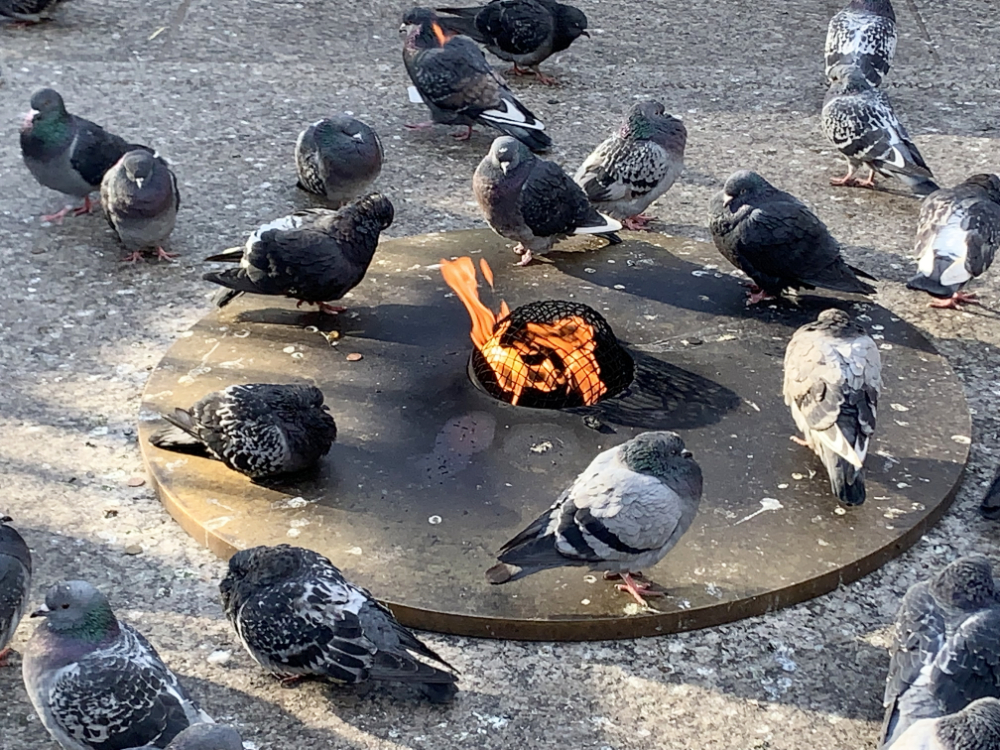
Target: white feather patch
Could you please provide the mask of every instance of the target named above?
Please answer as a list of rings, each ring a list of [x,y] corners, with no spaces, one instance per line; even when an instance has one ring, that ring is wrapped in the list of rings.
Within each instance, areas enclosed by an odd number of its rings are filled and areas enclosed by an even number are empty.
[[[622,229],[623,225],[613,218],[601,213],[600,216],[604,219],[606,223],[600,226],[595,226],[579,227],[573,231],[573,235],[595,234],[618,231]]]
[[[845,459],[858,469],[862,468],[863,460],[852,446],[848,442],[839,427],[835,425],[831,428],[823,431],[811,431],[818,442],[824,445],[837,455]]]
[[[941,275],[940,282],[943,286],[950,286],[964,283],[972,279],[972,274],[965,268],[965,257],[956,259]]]
[[[481,115],[482,118],[491,121],[522,127],[527,129],[544,130],[544,123],[533,119],[529,122],[528,118],[513,100],[501,99],[502,110],[496,109],[485,110]]]

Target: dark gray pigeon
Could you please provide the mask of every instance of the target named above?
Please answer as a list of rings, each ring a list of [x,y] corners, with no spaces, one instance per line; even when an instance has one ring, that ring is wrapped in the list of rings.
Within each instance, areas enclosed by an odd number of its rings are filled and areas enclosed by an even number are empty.
[[[0,0],[0,17],[8,18],[22,24],[35,24],[50,19],[52,14],[59,2],[67,0]]]
[[[831,178],[830,185],[875,188],[875,173],[899,179],[918,195],[926,195],[938,189],[931,172],[919,151],[898,119],[886,94],[879,89],[872,87],[860,70],[836,68],[831,73],[831,84],[825,98],[822,113],[822,124],[825,135],[848,160],[848,172],[843,178]],[[871,174],[864,180],[858,180],[853,174],[864,165]]]
[[[141,259],[145,250],[156,249],[158,259],[171,261],[175,254],[166,252],[162,246],[173,230],[180,203],[180,198],[175,176],[164,160],[144,150],[128,151],[105,175],[101,184],[101,198],[103,213],[123,244],[130,253],[124,260],[131,263]]]
[[[511,137],[503,136],[494,140],[488,153],[477,167],[473,179],[473,192],[488,224],[498,235],[519,242],[513,251],[521,256],[520,266],[531,262],[534,253],[546,253],[556,240],[571,234],[596,234],[614,245],[622,241],[614,232],[622,228],[621,222],[600,213],[591,205],[582,189],[557,164],[534,156],[525,145]]]
[[[455,17],[441,17],[440,22],[446,32],[464,35],[485,46],[491,53],[504,60],[514,62],[513,75],[534,74],[541,84],[555,84],[556,80],[540,73],[538,65],[555,53],[565,50],[581,35],[589,37],[586,15],[576,7],[551,0],[492,0],[484,6],[461,8],[440,8],[436,11]]]
[[[584,189],[591,203],[602,212],[622,222],[625,228],[634,230],[643,229],[654,218],[642,215],[648,206],[670,189],[682,171],[687,132],[681,120],[665,113],[663,105],[656,101],[644,101],[631,106],[618,130],[596,148],[581,165],[573,179]]]
[[[872,87],[878,87],[890,69],[897,42],[896,19],[890,0],[852,0],[847,6],[833,17],[829,23],[825,46],[826,75],[829,79],[835,69],[857,69]]]
[[[918,257],[918,273],[907,284],[907,288],[924,291],[940,299],[930,303],[932,307],[957,309],[960,303],[975,302],[977,295],[960,291],[967,282],[981,275],[991,266],[1000,244],[1000,177],[992,174],[976,174],[953,188],[939,190],[926,197],[922,203],[916,238],[916,253]]]
[[[896,618],[890,654],[891,658],[884,700],[885,714],[882,735],[882,747],[892,746],[919,719],[934,719],[958,712],[977,699],[987,697],[1000,698],[1000,601],[993,577],[990,561],[983,556],[966,556],[953,561],[930,580],[914,584],[905,595]]]
[[[166,750],[243,750],[242,740],[238,732],[232,727],[223,725],[203,723],[193,725],[181,732],[166,746]],[[157,745],[147,745],[139,748],[132,748],[129,750],[156,750]]]
[[[392,203],[381,194],[372,193],[337,210],[307,209],[262,225],[250,236],[244,248],[233,248],[206,259],[215,262],[239,262],[240,268],[204,274],[203,279],[227,288],[216,296],[215,303],[221,308],[243,293],[290,297],[299,300],[299,306],[306,303],[316,305],[325,313],[338,313],[345,309],[327,303],[340,299],[363,280],[376,250],[381,232],[392,224],[395,212]]]
[[[374,130],[364,123],[352,117],[341,115],[319,120],[301,132],[296,143],[295,156],[300,188],[314,194],[323,196],[337,207],[366,193],[381,171],[384,155],[382,144]]]
[[[213,721],[200,709],[146,639],[130,625],[117,620],[106,597],[89,583],[71,580],[53,586],[46,595],[45,605],[31,616],[44,618],[29,642],[23,659],[23,675],[26,691],[43,725],[64,750],[96,750],[137,747],[147,744],[163,747],[191,724]]]
[[[149,441],[162,449],[206,453],[223,462],[230,468],[254,479],[260,479],[301,471],[311,467],[328,453],[336,437],[336,425],[320,390],[310,385],[245,384],[233,385],[204,397],[188,410],[178,408],[162,417],[171,424],[150,436]]]
[[[829,309],[820,313],[816,322],[802,326],[793,335],[785,352],[783,396],[804,439],[792,439],[816,453],[825,465],[833,493],[847,506],[861,505],[866,499],[863,466],[876,425],[877,405],[882,386],[880,357],[877,345],[864,329],[841,310]]]
[[[506,583],[551,567],[584,566],[624,580],[618,588],[631,594],[641,606],[646,606],[644,596],[660,595],[647,584],[633,580],[641,570],[657,563],[674,547],[693,522],[702,497],[702,471],[676,432],[643,432],[625,443],[599,453],[547,511],[502,547],[498,555],[499,563],[485,572],[491,584]]]
[[[406,69],[418,92],[431,112],[433,121],[407,127],[416,128],[429,127],[436,123],[467,126],[467,133],[457,137],[464,140],[471,137],[472,126],[477,123],[492,127],[523,142],[534,151],[546,151],[551,145],[551,140],[544,132],[544,124],[515,98],[504,79],[494,72],[475,43],[469,37],[448,35],[442,28],[436,14],[427,8],[413,8],[404,15],[401,31],[405,31],[403,58]]]
[[[726,181],[723,190],[713,196],[709,205],[709,228],[716,246],[724,257],[753,280],[748,305],[780,296],[786,289],[817,288],[860,294],[874,294],[875,288],[857,278],[875,279],[868,274],[846,263],[841,255],[839,243],[832,237],[825,225],[807,206],[790,194],[776,188],[755,172],[743,170],[733,173]]]
[[[0,519],[0,666],[4,665],[10,652],[9,644],[22,618],[27,604],[32,574],[32,558],[28,547],[21,535],[12,527],[7,525],[13,518],[3,515]]]
[[[62,98],[54,89],[41,89],[33,94],[30,101],[32,109],[21,128],[20,139],[23,160],[35,179],[44,186],[62,193],[84,199],[84,205],[78,209],[65,208],[55,214],[43,216],[44,221],[60,221],[71,209],[77,216],[92,211],[90,193],[100,189],[104,174],[130,150],[140,149],[152,152],[148,147],[129,143],[120,137],[107,132],[101,126],[67,112]]]
[[[919,719],[892,743],[893,750],[1000,750],[1000,700],[993,698],[981,698],[973,702],[957,713],[933,719]]]
[[[307,675],[349,685],[370,681],[395,681],[414,685],[434,702],[449,702],[457,692],[457,678],[452,667],[397,621],[388,609],[377,602],[367,590],[350,584],[328,559],[313,551],[283,544],[275,547],[260,546],[237,552],[229,561],[229,572],[219,585],[223,607],[241,642],[258,664],[287,683]],[[414,653],[446,667],[447,672],[414,657]]]

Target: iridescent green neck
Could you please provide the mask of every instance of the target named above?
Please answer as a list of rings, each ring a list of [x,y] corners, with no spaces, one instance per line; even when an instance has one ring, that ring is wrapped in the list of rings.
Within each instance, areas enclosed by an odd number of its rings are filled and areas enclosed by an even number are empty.
[[[33,118],[31,132],[33,136],[43,141],[50,142],[59,141],[69,133],[71,126],[71,121],[66,112],[51,111],[51,112],[39,113]]]
[[[99,642],[119,631],[118,623],[113,611],[107,604],[101,605],[96,604],[73,621],[63,623],[50,619],[48,624],[50,629],[54,632],[80,640],[91,642]]]

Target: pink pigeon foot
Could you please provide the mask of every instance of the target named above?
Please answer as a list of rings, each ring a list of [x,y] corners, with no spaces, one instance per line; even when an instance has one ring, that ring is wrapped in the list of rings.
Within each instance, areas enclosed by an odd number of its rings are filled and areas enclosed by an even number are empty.
[[[5,667],[10,666],[8,662],[8,657],[12,651],[9,646],[0,651],[0,667]]]
[[[177,257],[178,253],[170,253],[166,251],[161,247],[156,247],[157,253],[157,259],[172,262],[175,257]]]
[[[624,582],[616,585],[616,589],[620,591],[627,592],[633,597],[640,606],[649,607],[644,597],[662,597],[667,595],[663,592],[651,589],[651,583],[647,582],[637,582],[630,573],[625,573],[620,576]]]
[[[64,207],[63,209],[53,214],[45,215],[41,216],[42,221],[50,222],[58,224],[61,224],[65,216],[73,209],[70,207]]]
[[[533,258],[531,249],[525,247],[520,243],[513,248],[514,252],[522,256],[520,260],[516,265],[519,266],[527,266],[532,262]]]
[[[856,170],[853,166],[849,165],[847,174],[840,178],[831,178],[829,182],[834,186],[854,186],[856,183],[856,178],[853,176]]]
[[[73,209],[73,215],[78,216],[91,213],[95,204],[99,204],[99,200],[92,202],[89,195],[85,197],[83,206]]]
[[[626,218],[622,222],[624,228],[635,231],[648,230],[648,224],[656,219],[656,217],[639,214],[635,216]]]
[[[452,137],[460,141],[465,141],[470,140],[473,132],[472,126],[467,126],[467,130],[464,134],[462,133],[453,133]]]
[[[747,305],[751,305],[756,304],[762,301],[774,300],[777,297],[771,295],[755,284],[750,286],[750,293],[747,300]]]
[[[972,293],[956,292],[953,296],[946,299],[933,300],[929,304],[930,307],[941,309],[950,309],[959,310],[961,304],[983,305],[978,301],[976,293]]]
[[[299,308],[304,304],[316,305],[318,308],[318,312],[328,314],[338,314],[346,311],[348,308],[341,306],[336,306],[323,302],[311,302],[303,300],[298,300],[296,307]]]
[[[791,435],[790,440],[799,445],[803,447],[810,448],[809,443],[805,440],[795,435]]]
[[[133,264],[143,259],[144,257],[142,252],[137,250],[138,251],[134,251],[122,259],[122,262],[132,263]]]
[[[421,130],[431,128],[436,124],[432,121],[425,121],[420,123],[410,124],[404,124],[404,127],[411,130]]]

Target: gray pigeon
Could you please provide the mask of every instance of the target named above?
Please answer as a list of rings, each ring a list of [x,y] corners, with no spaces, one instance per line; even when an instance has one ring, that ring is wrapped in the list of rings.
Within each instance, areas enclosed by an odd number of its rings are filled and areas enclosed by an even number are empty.
[[[926,197],[922,203],[916,239],[916,253],[918,257],[918,273],[906,284],[909,289],[921,290],[941,299],[931,302],[932,307],[957,309],[959,304],[974,302],[977,295],[960,291],[968,281],[983,274],[991,266],[1000,244],[1000,177],[992,174],[976,174],[953,188],[939,190]]]
[[[551,145],[551,140],[544,132],[544,124],[513,96],[505,80],[493,71],[482,52],[471,39],[463,36],[451,36],[443,30],[436,14],[427,8],[413,8],[404,15],[401,30],[406,32],[403,53],[405,67],[418,92],[431,112],[433,121],[407,127],[416,128],[429,127],[436,123],[467,126],[467,133],[458,137],[464,140],[471,137],[472,126],[477,123],[489,126],[518,139],[535,151],[546,151]]]
[[[35,24],[51,18],[51,14],[61,0],[0,0],[0,17],[8,18],[22,24]]]
[[[981,698],[973,702],[957,713],[934,719],[920,719],[914,723],[892,743],[893,750],[1000,750],[1000,700],[993,698]]]
[[[24,613],[29,593],[32,573],[32,558],[28,547],[21,535],[13,528],[7,525],[13,519],[3,515],[0,519],[0,666],[4,665],[10,652],[9,644]]]
[[[30,101],[32,109],[21,128],[20,139],[23,160],[35,179],[44,186],[68,195],[84,198],[84,205],[76,209],[65,208],[55,214],[43,216],[43,221],[60,221],[71,209],[77,216],[92,211],[90,193],[100,189],[103,177],[127,152],[137,149],[153,152],[148,147],[128,143],[120,137],[107,132],[101,126],[67,112],[62,98],[54,89],[41,89],[33,94]]]
[[[164,250],[162,246],[174,228],[180,197],[175,176],[164,160],[144,150],[131,150],[106,172],[101,184],[101,202],[105,217],[130,254],[124,260],[132,263],[142,258],[144,249],[156,248],[158,259],[171,260],[175,255]]]
[[[897,42],[896,19],[890,0],[852,0],[847,6],[833,17],[829,23],[825,46],[826,76],[830,77],[835,68],[857,69],[872,87],[878,87],[890,69]]]
[[[193,725],[181,732],[166,746],[166,750],[243,750],[242,740],[238,732],[231,726],[203,723]],[[157,745],[147,745],[139,748],[132,748],[129,750],[157,750]]]
[[[633,578],[643,569],[656,564],[670,551],[689,528],[697,512],[702,494],[702,471],[676,432],[643,432],[625,443],[599,453],[547,511],[502,547],[498,555],[499,563],[485,572],[490,584],[506,583],[551,567],[584,566],[623,578],[619,589],[630,593],[641,606],[646,606],[644,596],[661,595]]]
[[[665,113],[663,105],[655,100],[632,104],[623,121],[621,127],[591,153],[579,168],[573,180],[584,189],[591,203],[602,212],[622,222],[625,228],[634,230],[643,229],[654,218],[642,215],[644,210],[672,186],[682,171],[687,132],[681,120]]]
[[[381,194],[372,193],[337,210],[307,209],[262,225],[250,236],[244,248],[233,248],[206,259],[215,262],[239,262],[240,268],[203,274],[204,279],[227,288],[214,299],[220,308],[242,293],[290,297],[299,300],[299,306],[306,303],[316,305],[325,313],[340,313],[346,308],[327,304],[340,299],[362,281],[375,253],[381,232],[392,224],[395,212],[392,203]]]
[[[300,188],[314,194],[323,196],[337,207],[366,193],[381,171],[384,155],[382,144],[374,130],[364,123],[352,117],[341,115],[319,120],[301,132],[296,143],[295,156]]]
[[[162,415],[169,425],[150,436],[150,442],[160,448],[185,452],[205,453],[223,462],[231,469],[257,480],[302,471],[313,466],[328,453],[336,437],[336,424],[324,402],[323,392],[311,385],[246,384],[229,386],[223,390],[208,394],[188,410],[176,408],[173,414]]]
[[[351,585],[328,559],[311,550],[282,544],[274,547],[261,546],[239,551],[230,559],[228,573],[219,585],[224,611],[246,649],[263,668],[289,682],[310,675],[350,686],[371,680],[404,682],[415,686],[434,702],[449,702],[457,692],[454,669],[395,619],[389,610],[377,602],[367,590]],[[416,658],[415,654],[445,666],[447,672]]]
[[[723,190],[713,196],[709,205],[709,228],[716,246],[726,259],[749,276],[753,282],[748,304],[778,297],[787,289],[808,289],[821,288],[857,294],[874,294],[875,288],[857,278],[875,279],[868,274],[846,263],[841,255],[839,243],[833,238],[825,225],[808,207],[792,195],[776,188],[755,172],[743,170],[733,173],[726,181]]]
[[[931,172],[919,151],[898,119],[886,94],[879,89],[872,87],[861,70],[836,68],[831,73],[831,84],[825,98],[822,113],[822,124],[825,135],[848,161],[848,172],[843,178],[831,178],[830,185],[874,188],[876,173],[901,180],[917,195],[926,195],[938,189]],[[858,180],[853,174],[862,166],[868,167],[870,174],[865,180]]]
[[[975,700],[986,697],[1000,698],[1000,602],[989,559],[979,556],[966,556],[952,562],[930,580],[914,584],[905,595],[895,621],[884,702],[885,716],[882,733],[883,747],[892,746],[917,720],[939,718],[960,711]]]
[[[792,337],[785,352],[783,396],[804,439],[793,437],[796,442],[814,451],[824,463],[834,494],[847,506],[861,505],[865,500],[863,465],[876,424],[877,404],[882,385],[880,356],[877,345],[864,329],[841,310],[829,309],[820,313],[816,322],[801,326]]]
[[[488,224],[498,235],[518,242],[513,251],[522,256],[520,266],[531,262],[534,253],[546,253],[556,240],[571,234],[596,234],[614,245],[622,241],[614,232],[622,228],[622,223],[598,212],[590,203],[582,189],[555,163],[535,157],[522,143],[511,137],[504,136],[495,139],[488,153],[478,165],[473,178],[473,192]]]
[[[29,641],[23,660],[23,676],[27,693],[44,726],[64,750],[96,750],[137,747],[147,744],[163,747],[191,724],[213,721],[194,702],[148,641],[133,627],[116,619],[107,598],[90,584],[79,580],[58,583],[47,592],[44,606],[31,616],[46,618]]]

